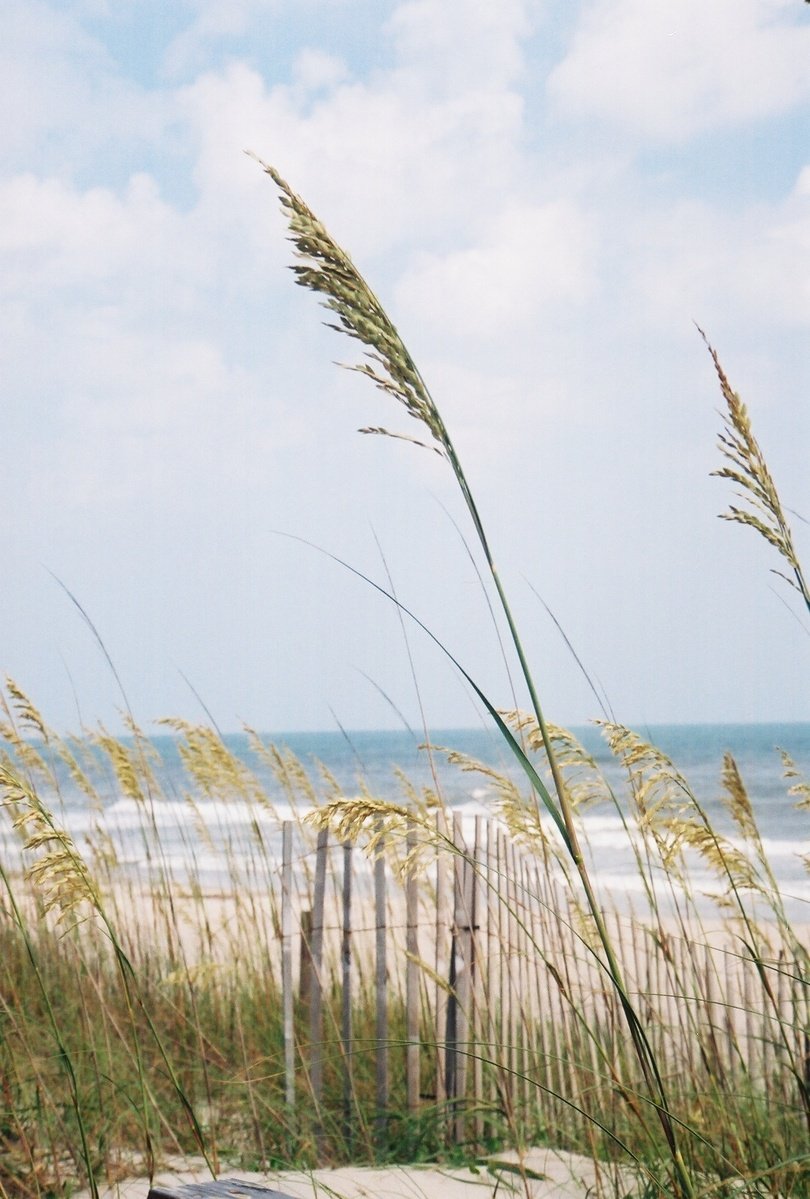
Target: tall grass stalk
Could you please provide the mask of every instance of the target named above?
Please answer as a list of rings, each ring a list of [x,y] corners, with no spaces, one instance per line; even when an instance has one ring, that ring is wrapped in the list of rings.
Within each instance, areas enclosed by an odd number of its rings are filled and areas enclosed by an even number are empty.
[[[135,1007],[139,1008],[160,1055],[160,1059],[192,1129],[198,1149],[215,1176],[204,1137],[193,1108],[182,1087],[147,1006],[143,1002],[138,977],[122,945],[113,922],[85,860],[67,832],[59,826],[34,787],[19,774],[7,756],[0,763],[0,793],[3,805],[12,811],[12,827],[21,834],[22,850],[31,856],[27,872],[43,901],[43,913],[55,912],[58,921],[77,920],[83,907],[85,920],[89,913],[98,918],[112,949],[126,1005],[128,1023],[133,1032],[131,1042],[136,1061],[145,1146],[150,1179],[155,1171],[150,1116],[153,1101],[143,1061],[141,1042],[136,1030]],[[33,947],[24,927],[6,873],[2,874],[17,925],[21,929],[54,1034],[60,1037],[50,998],[44,990]],[[91,1186],[95,1188],[81,1109],[75,1087],[75,1073],[63,1042],[57,1041],[71,1082],[71,1094],[82,1142],[82,1152]],[[48,740],[48,732],[36,709],[11,679],[7,688],[26,724]],[[11,724],[14,745],[32,768],[40,757],[15,733]],[[112,758],[120,763],[123,749],[119,742],[107,742]],[[129,768],[126,780],[137,789],[136,774]],[[46,768],[46,776],[54,780],[53,772]]]

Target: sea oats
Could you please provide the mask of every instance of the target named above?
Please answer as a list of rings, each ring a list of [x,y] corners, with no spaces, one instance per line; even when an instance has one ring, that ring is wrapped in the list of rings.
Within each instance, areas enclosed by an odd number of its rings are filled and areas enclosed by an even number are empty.
[[[674,818],[668,822],[673,838],[673,851],[676,847],[679,852],[688,847],[696,851],[704,863],[725,886],[722,894],[713,898],[727,908],[739,909],[739,902],[735,893],[743,891],[752,892],[767,896],[762,880],[754,864],[745,853],[732,844],[728,839],[718,834],[709,826],[694,818]],[[665,869],[670,869],[670,863],[664,859],[662,863]]]
[[[780,753],[783,767],[783,777],[791,783],[787,794],[798,797],[795,806],[800,809],[810,809],[810,782],[801,773],[791,755],[782,749]]]
[[[778,551],[793,573],[792,578],[779,571],[774,571],[800,593],[810,611],[810,596],[783,507],[765,458],[754,434],[746,406],[731,386],[716,353],[703,331],[699,330],[711,356],[726,405],[724,416],[724,430],[719,437],[719,449],[730,464],[712,472],[714,476],[727,479],[738,486],[737,496],[745,506],[729,505],[729,511],[720,515],[724,519],[752,527]]]
[[[724,756],[722,775],[724,794],[722,798],[725,807],[745,840],[753,845],[761,846],[761,841],[751,801],[736,762],[732,755],[728,753]]]
[[[18,720],[29,733],[34,733],[47,742],[49,738],[49,732],[41,714],[30,699],[15,682],[14,680],[7,676],[5,681],[6,689],[12,698],[13,704]]]
[[[216,847],[206,820],[198,802],[191,793],[187,793],[183,798],[192,815],[192,821],[198,841],[210,852],[215,853]]]
[[[144,804],[147,798],[139,773],[139,764],[136,755],[119,740],[108,733],[102,727],[99,732],[93,734],[91,739],[107,756],[113,768],[116,779],[124,797],[131,799],[137,803]]]
[[[565,782],[567,793],[574,810],[580,810],[612,799],[610,789],[593,757],[571,731],[549,722],[546,734]],[[509,710],[501,713],[506,722],[522,736],[529,749],[535,753],[547,756],[545,740],[533,713],[517,710]]]
[[[34,733],[38,741],[47,746],[49,742],[48,733],[39,712],[10,678],[6,678],[5,683],[11,702],[5,693],[0,690],[0,708],[5,713],[6,719],[0,719],[0,738],[11,747],[17,763],[25,768],[32,780],[37,777],[55,789],[56,783],[52,769],[41,752],[25,735]]]
[[[72,780],[76,786],[87,798],[92,808],[100,811],[103,805],[98,791],[79,762],[77,757],[66,743],[60,739],[56,743],[56,752],[65,764]]]
[[[439,833],[433,820],[400,805],[378,799],[368,794],[356,796],[335,798],[314,809],[305,816],[305,822],[317,830],[329,829],[339,842],[360,844],[366,854],[373,857],[397,843],[404,844],[409,831],[415,830],[418,834],[417,843],[394,863],[397,874],[403,875],[414,869],[422,860],[426,847],[440,844],[452,851],[456,849],[450,840]]]
[[[520,841],[543,854],[555,848],[534,797],[523,792],[511,778],[491,766],[460,752],[440,746],[433,746],[435,753],[445,755],[447,762],[465,772],[479,774],[494,787],[495,794],[492,804],[492,812],[504,825],[515,840]]]
[[[22,836],[24,850],[35,856],[25,873],[42,896],[45,911],[55,911],[60,921],[77,917],[78,909],[86,902],[98,912],[101,906],[97,887],[81,855],[69,834],[59,827],[34,790],[6,763],[0,762],[1,804],[11,811],[13,828]]]
[[[400,336],[381,304],[346,252],[335,242],[322,223],[273,167],[255,158],[279,189],[299,263],[292,267],[297,284],[321,294],[323,306],[337,315],[339,323],[328,325],[367,346],[367,361],[347,367],[369,378],[377,387],[399,402],[411,416],[425,426],[435,443],[430,446],[443,456],[452,457],[452,448],[443,422],[422,378]],[[424,445],[405,434],[391,433],[384,428],[368,426],[360,432],[396,437]]]
[[[654,827],[659,820],[678,815],[694,805],[694,797],[687,782],[668,756],[627,727],[613,722],[597,721],[613,754],[628,771],[640,821],[642,827]]]
[[[668,756],[627,727],[613,722],[597,721],[613,754],[627,771],[638,829],[643,836],[651,839],[657,857],[671,878],[686,882],[686,864],[681,858],[686,844],[685,836],[695,815],[701,816],[694,796],[687,782]]]
[[[237,796],[251,801],[257,799],[262,793],[260,786],[248,766],[231,752],[218,732],[206,726],[193,724],[179,718],[165,718],[157,722],[171,728],[181,736],[177,743],[178,753],[188,775],[199,791],[210,798],[232,799]]]

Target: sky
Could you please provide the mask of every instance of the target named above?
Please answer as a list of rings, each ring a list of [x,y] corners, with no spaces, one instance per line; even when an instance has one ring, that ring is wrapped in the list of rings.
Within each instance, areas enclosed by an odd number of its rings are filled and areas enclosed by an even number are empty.
[[[717,519],[733,496],[717,478],[721,396],[696,323],[705,330],[748,406],[802,551],[810,540],[810,7],[798,0],[499,0],[4,0],[0,46],[0,375],[3,384],[0,663],[61,731],[101,722],[116,730],[126,704],[143,724],[170,715],[271,732],[349,728],[478,726],[483,718],[467,684],[433,641],[334,557],[389,588],[421,619],[500,708],[514,704],[464,505],[446,463],[406,443],[357,434],[366,424],[419,432],[392,400],[335,363],[357,361],[358,346],[325,328],[316,298],[293,285],[291,249],[273,185],[245,149],[274,164],[348,251],[388,309],[440,408],[473,488],[549,719],[576,726],[602,712],[547,607],[619,718],[631,724],[808,720],[808,619],[773,570],[781,563],[753,532]]]

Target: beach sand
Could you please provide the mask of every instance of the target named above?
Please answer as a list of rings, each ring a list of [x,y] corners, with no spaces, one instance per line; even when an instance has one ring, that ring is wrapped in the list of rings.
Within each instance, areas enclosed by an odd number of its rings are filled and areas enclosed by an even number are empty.
[[[310,1171],[283,1171],[264,1174],[224,1169],[220,1177],[264,1185],[297,1199],[495,1199],[496,1194],[506,1199],[513,1195],[525,1199],[584,1199],[597,1185],[597,1172],[593,1161],[583,1156],[536,1147],[524,1154],[521,1160],[527,1174],[525,1182],[517,1168],[517,1154],[508,1152],[494,1156],[474,1172],[468,1168],[434,1165],[323,1168]],[[177,1161],[155,1175],[154,1183],[166,1186],[179,1183],[207,1181],[211,1176],[200,1163],[193,1166]],[[102,1199],[146,1199],[150,1185],[145,1178],[135,1178],[100,1190]],[[602,1182],[611,1188],[616,1168],[605,1165],[599,1167]],[[75,1194],[74,1199],[90,1199],[87,1191]]]

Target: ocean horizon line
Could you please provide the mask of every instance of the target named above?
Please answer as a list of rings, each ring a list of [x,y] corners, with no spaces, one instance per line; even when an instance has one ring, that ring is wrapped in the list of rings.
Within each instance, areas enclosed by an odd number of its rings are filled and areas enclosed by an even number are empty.
[[[212,727],[224,737],[246,736],[253,732],[261,738],[350,737],[354,735],[397,735],[422,737],[425,731],[416,727],[390,726],[363,726],[319,728],[262,729],[248,722],[239,727],[226,728],[207,720],[196,722],[189,720],[188,724]],[[693,720],[649,721],[615,720],[616,723],[635,731],[710,729],[748,729],[787,728],[810,729],[810,718],[803,720],[790,719],[750,720],[725,720],[697,721]],[[437,734],[459,733],[467,735],[493,734],[497,738],[502,737],[495,724],[483,722],[476,725],[429,725],[427,732],[432,737]],[[549,722],[572,732],[597,730],[606,718],[596,717],[585,722],[569,723],[553,720]],[[175,739],[183,737],[182,730],[165,729],[150,735],[150,739],[162,738]],[[66,734],[71,737],[82,734]],[[121,739],[128,739],[125,733]]]

